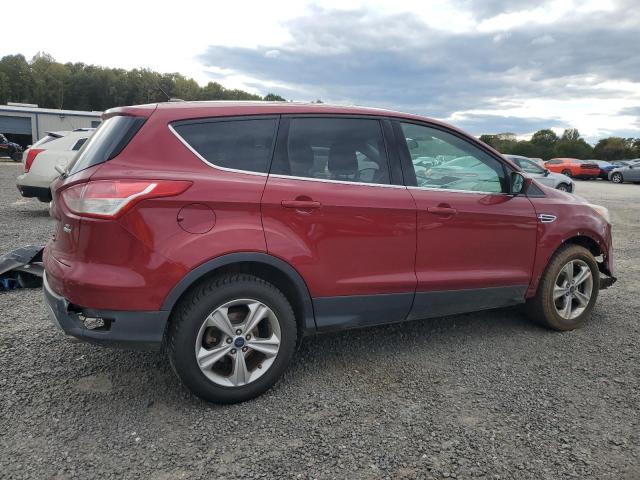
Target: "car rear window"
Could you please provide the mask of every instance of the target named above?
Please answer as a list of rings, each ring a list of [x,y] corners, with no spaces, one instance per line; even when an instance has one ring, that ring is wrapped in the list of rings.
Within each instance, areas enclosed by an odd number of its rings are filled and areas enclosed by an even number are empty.
[[[277,125],[277,118],[247,118],[234,120],[222,120],[216,119],[174,122],[172,127],[182,141],[204,161],[214,166],[228,169],[263,173],[267,172],[269,160],[273,150]]]
[[[73,151],[77,151],[80,150],[80,149],[88,139],[89,138],[83,138],[76,141],[72,148]]]
[[[76,156],[69,166],[68,174],[72,175],[78,172],[107,161],[118,155],[126,146],[144,123],[145,119],[140,117],[126,116],[116,116],[108,119],[103,122],[78,152]]]

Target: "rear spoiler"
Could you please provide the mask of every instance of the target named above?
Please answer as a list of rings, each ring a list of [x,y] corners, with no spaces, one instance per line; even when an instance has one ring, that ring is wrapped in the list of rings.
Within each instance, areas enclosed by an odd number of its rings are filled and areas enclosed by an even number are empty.
[[[47,135],[56,138],[61,138],[65,136],[69,133],[67,132],[63,132],[65,133],[59,132],[50,132],[48,131],[44,133]]]

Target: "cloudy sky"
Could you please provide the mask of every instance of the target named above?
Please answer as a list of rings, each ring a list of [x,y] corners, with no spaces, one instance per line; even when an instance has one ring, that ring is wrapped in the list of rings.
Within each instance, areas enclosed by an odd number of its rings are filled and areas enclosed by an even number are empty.
[[[511,131],[524,136],[539,129],[575,127],[591,142],[604,135],[640,136],[640,11],[637,0],[426,0],[223,1],[140,2],[111,0],[98,9],[95,3],[65,2],[61,8],[51,8],[51,3],[26,0],[21,3],[38,14],[29,19],[28,27],[20,22],[4,22],[0,55],[20,52],[30,57],[40,50],[51,54],[59,61],[75,61],[123,68],[146,67],[163,72],[179,71],[203,84],[210,80],[259,93],[275,92],[289,99],[306,101],[318,98],[328,102],[384,107],[444,119],[475,134]]]

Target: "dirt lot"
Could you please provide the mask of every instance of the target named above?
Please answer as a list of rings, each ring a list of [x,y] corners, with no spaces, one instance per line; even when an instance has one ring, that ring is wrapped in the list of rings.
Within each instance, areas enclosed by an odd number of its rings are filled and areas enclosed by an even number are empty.
[[[614,185],[600,181],[578,182],[577,193],[612,210],[614,228],[618,285],[602,293],[591,322],[579,331],[559,334],[531,325],[516,308],[323,336],[305,341],[286,377],[269,393],[249,403],[223,407],[208,405],[189,394],[180,384],[160,354],[117,351],[71,342],[50,324],[38,289],[0,293],[0,477],[5,478],[354,478],[518,478],[535,479],[584,478],[640,479],[640,185]],[[20,198],[13,184],[20,166],[0,161],[0,249],[46,242],[52,228],[45,204]]]

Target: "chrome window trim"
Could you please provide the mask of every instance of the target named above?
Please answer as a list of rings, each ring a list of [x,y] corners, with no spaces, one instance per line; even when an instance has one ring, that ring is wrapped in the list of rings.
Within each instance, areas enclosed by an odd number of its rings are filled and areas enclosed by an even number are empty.
[[[443,192],[462,193],[470,194],[493,195],[513,196],[513,194],[502,192],[477,191],[465,190],[449,189],[434,187],[407,186],[408,189],[415,190],[422,190]]]
[[[340,180],[324,179],[312,177],[303,177],[290,175],[280,174],[271,174],[268,176],[283,179],[290,179],[306,181],[311,181],[318,182],[339,184],[364,186],[373,187],[393,188],[400,189],[404,189],[411,188],[404,185],[385,184],[371,183]]]
[[[215,169],[219,170],[233,173],[237,173],[260,176],[267,177],[269,173],[263,172],[255,172],[253,171],[236,169],[225,167],[220,166],[208,161],[193,148],[173,127],[171,124],[167,124],[169,129],[183,145],[187,147],[192,153],[204,163],[209,166]]]

